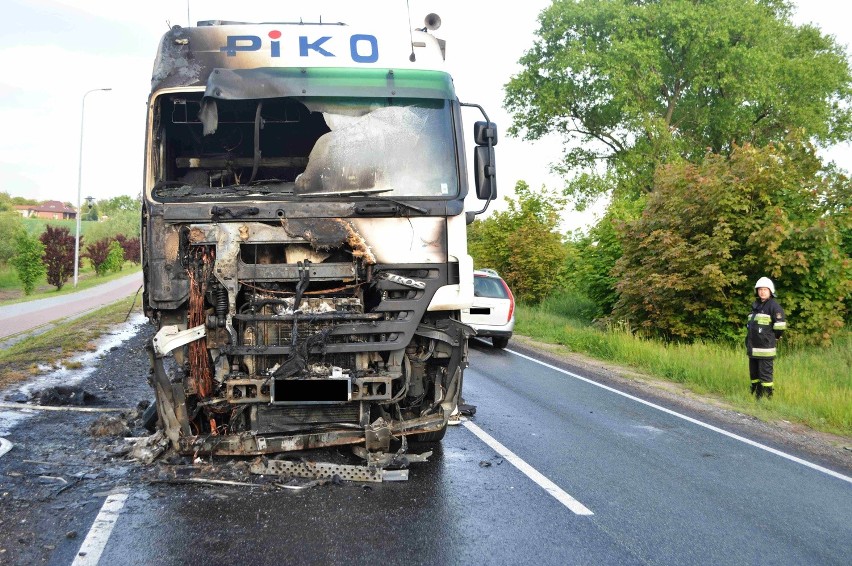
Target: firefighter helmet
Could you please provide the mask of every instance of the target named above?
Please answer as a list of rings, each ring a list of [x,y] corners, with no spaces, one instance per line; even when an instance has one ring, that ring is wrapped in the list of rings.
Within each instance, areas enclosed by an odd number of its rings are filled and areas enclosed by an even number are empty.
[[[768,288],[770,291],[772,296],[775,296],[775,288],[772,280],[767,277],[762,277],[755,283],[755,290],[762,287]]]

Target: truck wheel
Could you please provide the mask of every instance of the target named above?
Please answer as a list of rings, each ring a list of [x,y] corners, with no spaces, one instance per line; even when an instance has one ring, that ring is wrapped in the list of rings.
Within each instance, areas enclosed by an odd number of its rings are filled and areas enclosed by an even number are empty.
[[[507,347],[509,341],[509,337],[492,337],[492,343],[494,348],[503,349]]]
[[[415,442],[432,443],[441,441],[444,437],[447,429],[446,423],[440,430],[426,433],[417,434],[411,436],[411,440]]]

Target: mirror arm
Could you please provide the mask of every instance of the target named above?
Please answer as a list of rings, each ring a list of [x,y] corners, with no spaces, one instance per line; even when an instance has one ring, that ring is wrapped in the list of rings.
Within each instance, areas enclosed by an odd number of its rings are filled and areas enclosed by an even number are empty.
[[[487,124],[492,124],[486,112],[480,105],[473,103],[464,103],[459,101],[460,106],[477,108],[483,115]],[[481,210],[477,211],[471,211],[466,213],[468,219],[483,213],[486,211],[492,199],[489,193],[489,196]],[[488,167],[493,169],[493,148],[491,138],[488,139],[489,155],[491,158],[491,163]]]

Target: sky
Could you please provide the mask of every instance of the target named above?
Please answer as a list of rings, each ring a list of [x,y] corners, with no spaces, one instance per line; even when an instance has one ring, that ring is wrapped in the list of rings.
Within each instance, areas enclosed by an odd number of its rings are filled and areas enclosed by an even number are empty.
[[[152,68],[160,38],[169,26],[214,19],[246,21],[315,21],[378,22],[384,25],[408,26],[405,0],[289,1],[154,0],[121,2],[113,0],[4,0],[4,23],[0,36],[0,60],[4,61],[0,82],[0,190],[15,196],[76,203],[80,171],[83,198],[91,196],[98,200],[120,195],[138,196],[142,188],[146,105]],[[562,188],[562,180],[550,172],[550,165],[560,159],[562,143],[555,137],[534,143],[506,136],[511,117],[502,109],[503,86],[520,68],[517,61],[533,43],[537,16],[551,0],[531,0],[500,4],[483,0],[409,0],[411,26],[420,27],[426,14],[433,12],[441,16],[441,27],[432,34],[447,41],[447,65],[460,100],[482,105],[501,133],[496,149],[499,201],[491,206],[500,210],[519,179],[534,187]],[[839,0],[799,0],[794,24],[813,23],[852,52],[852,4]],[[567,209],[563,217],[562,230],[586,229],[606,207],[603,200],[583,213]],[[823,155],[852,171],[852,146],[846,144],[825,151]],[[82,99],[87,90],[110,87],[109,92],[92,92],[85,97],[82,161],[80,155]],[[465,113],[468,130],[477,117]],[[470,198],[467,209],[478,208],[478,201]]]

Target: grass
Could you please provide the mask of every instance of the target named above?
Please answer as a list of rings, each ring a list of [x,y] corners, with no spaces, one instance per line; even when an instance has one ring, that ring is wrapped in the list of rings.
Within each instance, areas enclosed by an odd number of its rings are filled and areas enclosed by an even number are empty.
[[[96,341],[104,334],[112,330],[114,325],[124,322],[134,301],[134,297],[128,297],[84,316],[58,325],[49,331],[26,339],[0,351],[0,390],[13,383],[25,380],[42,372],[44,368],[51,369],[64,366],[70,369],[80,369],[81,363],[69,360],[77,353],[87,351],[94,351]],[[133,312],[141,312],[140,300],[136,299]]]
[[[92,268],[85,268],[80,270],[78,276],[78,285],[75,290],[73,283],[73,277],[68,280],[61,290],[57,290],[55,286],[47,284],[46,280],[42,279],[32,294],[28,296],[24,294],[14,268],[10,266],[0,267],[0,306],[38,299],[64,295],[89,288],[140,271],[142,266],[127,262],[121,271],[98,277]]]
[[[637,337],[624,329],[600,330],[554,311],[545,303],[537,307],[518,305],[515,332],[543,342],[563,345],[572,351],[630,367],[655,377],[678,383],[697,393],[721,398],[738,410],[767,420],[782,419],[803,424],[814,429],[852,438],[852,333],[848,332],[835,341],[834,346],[823,348],[785,348],[782,340],[775,363],[776,394],[771,401],[756,403],[749,393],[748,363],[744,349],[717,343],[669,344]]]

